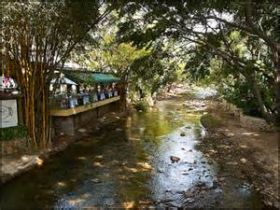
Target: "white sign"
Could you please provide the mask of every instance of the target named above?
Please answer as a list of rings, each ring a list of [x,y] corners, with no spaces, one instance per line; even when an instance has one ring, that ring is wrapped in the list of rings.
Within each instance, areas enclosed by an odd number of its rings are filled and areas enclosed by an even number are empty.
[[[18,118],[17,105],[17,101],[14,99],[10,100],[0,100],[0,128],[13,127],[18,125]]]

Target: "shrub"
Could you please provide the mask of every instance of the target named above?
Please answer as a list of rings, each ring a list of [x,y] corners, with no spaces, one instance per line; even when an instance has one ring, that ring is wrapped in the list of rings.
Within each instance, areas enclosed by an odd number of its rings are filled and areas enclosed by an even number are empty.
[[[27,137],[27,130],[24,126],[20,125],[19,126],[6,128],[1,128],[0,131],[0,136],[1,141],[12,140],[12,139],[23,138]]]
[[[220,127],[222,125],[222,121],[219,119],[210,114],[206,114],[202,116],[200,120],[202,125],[206,128],[212,130],[210,129],[214,129]]]
[[[140,110],[145,112],[145,110],[146,112],[149,106],[147,102],[145,101],[139,101],[134,104],[134,108],[138,111]]]

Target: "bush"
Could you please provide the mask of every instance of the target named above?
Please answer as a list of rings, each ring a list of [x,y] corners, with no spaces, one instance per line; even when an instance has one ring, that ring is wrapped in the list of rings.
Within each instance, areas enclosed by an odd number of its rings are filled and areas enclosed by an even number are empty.
[[[21,125],[16,127],[2,128],[0,130],[0,136],[1,141],[12,140],[12,139],[23,138],[27,137],[27,129],[23,126]]]
[[[222,123],[223,122],[212,115],[210,114],[206,114],[202,116],[200,120],[202,125],[206,128],[212,130],[210,129],[214,129],[220,127],[221,127]]]
[[[145,110],[146,112],[149,106],[147,102],[145,101],[139,101],[134,104],[134,108],[138,111],[140,111],[140,110],[145,112]]]

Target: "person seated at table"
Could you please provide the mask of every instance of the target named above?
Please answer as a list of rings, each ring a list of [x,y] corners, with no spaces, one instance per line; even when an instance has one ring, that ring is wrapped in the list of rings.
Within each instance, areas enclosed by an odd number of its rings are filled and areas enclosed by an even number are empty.
[[[100,93],[100,100],[102,100],[106,99],[105,92],[103,88]]]
[[[97,95],[98,101],[101,100],[101,88],[99,84],[97,87]]]
[[[92,98],[92,101],[90,102],[94,102],[98,101],[98,96],[96,91],[94,87],[92,85],[90,88],[90,94]]]
[[[105,96],[107,99],[110,98],[109,88],[108,84],[105,88],[105,93],[104,91],[105,95]]]
[[[109,98],[113,97],[112,88],[111,84],[108,89],[108,94]]]
[[[113,90],[113,95],[114,97],[118,96],[118,89],[117,85],[114,85]]]

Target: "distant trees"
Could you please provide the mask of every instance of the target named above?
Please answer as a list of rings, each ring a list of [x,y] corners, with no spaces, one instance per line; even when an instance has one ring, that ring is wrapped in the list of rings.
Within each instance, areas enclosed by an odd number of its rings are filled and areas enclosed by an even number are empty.
[[[4,71],[12,73],[19,84],[23,95],[24,107],[23,105],[24,123],[34,144],[39,146],[46,147],[48,143],[49,135],[49,112],[48,108],[49,86],[50,82],[54,75],[54,70],[64,63],[69,56],[70,52],[79,44],[89,38],[89,32],[94,29],[104,18],[110,12],[101,1],[61,1],[55,0],[53,1],[5,1],[0,4],[0,10],[2,14],[1,20],[1,41],[2,67]]]
[[[179,72],[178,69],[180,69],[176,60],[164,56],[162,55],[171,49],[154,48],[147,46],[138,47],[133,46],[131,42],[123,42],[117,39],[118,28],[114,25],[109,25],[100,30],[96,35],[97,36],[98,44],[82,52],[78,51],[73,53],[72,58],[79,64],[95,71],[112,72],[118,75],[121,79],[121,83],[123,91],[121,97],[121,98],[125,106],[126,97],[134,98],[138,93],[140,97],[149,96],[158,91],[159,88],[177,81]],[[129,89],[130,91],[130,96],[126,96]]]

